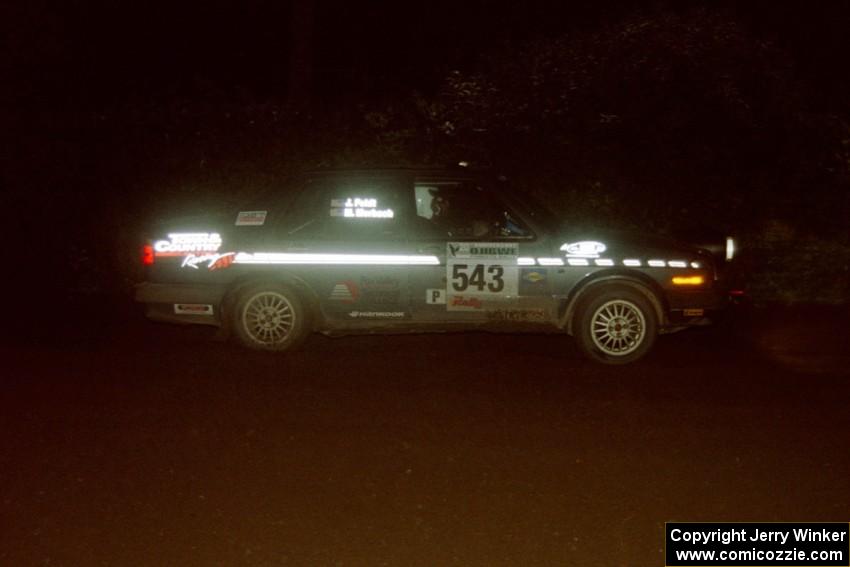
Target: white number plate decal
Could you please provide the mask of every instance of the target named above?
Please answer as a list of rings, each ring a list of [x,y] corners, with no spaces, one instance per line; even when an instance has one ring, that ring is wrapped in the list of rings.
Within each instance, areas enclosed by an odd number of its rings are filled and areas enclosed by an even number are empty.
[[[449,242],[447,246],[447,310],[478,311],[486,308],[485,301],[510,298],[517,295],[519,270],[517,265],[518,245],[513,243]]]

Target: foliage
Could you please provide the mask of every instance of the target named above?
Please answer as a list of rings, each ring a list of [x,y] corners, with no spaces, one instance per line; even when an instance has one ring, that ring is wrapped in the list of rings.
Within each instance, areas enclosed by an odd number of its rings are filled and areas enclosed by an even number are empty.
[[[164,216],[174,209],[195,212],[230,206],[265,191],[283,191],[292,175],[313,167],[443,164],[465,159],[505,172],[519,185],[551,202],[566,217],[659,232],[695,225],[709,225],[736,234],[773,260],[753,265],[763,298],[818,299],[824,276],[833,272],[835,258],[848,258],[850,140],[848,117],[809,107],[808,87],[800,82],[789,55],[728,19],[701,9],[691,11],[634,15],[597,29],[514,44],[483,54],[475,66],[449,72],[438,92],[335,107],[297,108],[275,101],[209,91],[203,98],[136,99],[86,115],[53,113],[44,108],[28,118],[36,125],[16,133],[18,158],[4,162],[5,175],[20,188],[16,211],[38,204],[43,216],[60,227],[54,249],[76,250],[55,261],[55,269],[73,273],[89,287],[126,288],[135,276],[127,266],[151,216]],[[765,229],[778,223],[791,228],[794,242],[766,241]],[[821,295],[831,300],[846,298],[846,269],[828,293]]]
[[[617,213],[641,225],[659,218],[698,218],[731,228],[748,221],[755,205],[770,215],[802,217],[796,200],[800,194],[815,192],[818,198],[808,213],[822,228],[824,212],[835,227],[840,221],[830,217],[836,206],[846,206],[832,189],[846,187],[846,179],[833,173],[848,166],[836,159],[838,125],[834,117],[818,115],[805,106],[800,85],[795,84],[787,56],[776,47],[756,39],[733,22],[701,9],[689,13],[631,17],[608,27],[581,34],[510,46],[486,59],[484,67],[474,72],[453,72],[447,79],[437,120],[460,147],[486,147],[492,161],[523,173],[544,162],[546,173],[534,181],[542,190],[558,194],[577,189],[603,211],[614,201],[622,204]],[[631,217],[635,210],[650,212],[642,218]]]

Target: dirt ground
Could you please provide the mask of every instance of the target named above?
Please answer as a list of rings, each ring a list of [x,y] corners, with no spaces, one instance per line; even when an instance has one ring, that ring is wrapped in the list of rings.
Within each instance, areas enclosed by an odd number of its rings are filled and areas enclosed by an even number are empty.
[[[526,565],[663,566],[664,521],[850,521],[850,343],[847,338],[848,309],[815,308],[748,310],[717,326],[662,337],[648,359],[629,367],[609,368],[585,361],[567,336],[465,334],[311,338],[301,351],[283,357],[250,352],[211,339],[209,329],[149,324],[127,305],[83,302],[58,327],[35,322],[3,339],[0,411],[0,565]]]

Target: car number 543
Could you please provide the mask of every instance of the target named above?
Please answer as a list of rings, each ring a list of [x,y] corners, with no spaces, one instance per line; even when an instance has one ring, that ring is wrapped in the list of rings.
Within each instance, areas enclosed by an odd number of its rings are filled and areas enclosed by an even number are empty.
[[[467,291],[471,288],[475,288],[479,292],[499,293],[503,291],[505,286],[504,277],[504,267],[497,264],[484,265],[486,264],[454,264],[452,267],[452,287],[454,291],[461,292]]]

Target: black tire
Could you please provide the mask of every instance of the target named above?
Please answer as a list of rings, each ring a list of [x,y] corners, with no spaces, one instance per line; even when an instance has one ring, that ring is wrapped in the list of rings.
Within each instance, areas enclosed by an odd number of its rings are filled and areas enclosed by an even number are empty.
[[[236,299],[230,322],[235,336],[241,345],[252,349],[281,352],[296,348],[310,334],[309,313],[297,292],[292,287],[279,283],[269,282],[250,285],[240,291]]]
[[[644,294],[633,288],[621,285],[609,285],[595,291],[582,301],[574,319],[573,333],[582,352],[591,359],[605,364],[620,365],[637,361],[650,351],[657,337],[658,324],[655,311]]]

